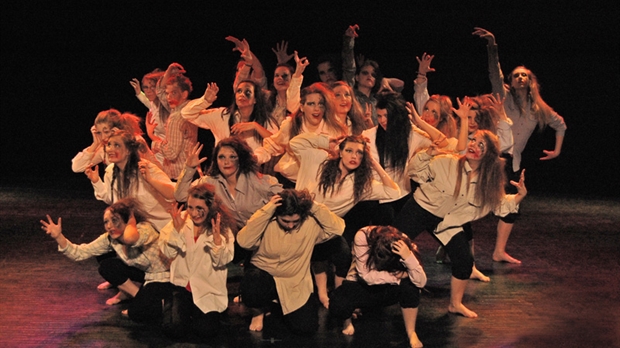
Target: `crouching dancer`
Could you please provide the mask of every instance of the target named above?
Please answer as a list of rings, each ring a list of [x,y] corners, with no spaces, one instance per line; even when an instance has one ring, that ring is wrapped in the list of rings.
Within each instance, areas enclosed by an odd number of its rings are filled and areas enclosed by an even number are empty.
[[[299,191],[291,189],[285,189],[271,198],[270,202],[253,214],[245,227],[237,234],[237,241],[241,247],[253,250],[251,261],[245,268],[244,277],[241,283],[241,291],[244,304],[253,310],[250,331],[262,331],[265,310],[276,299],[282,307],[283,319],[292,332],[302,335],[313,335],[318,329],[318,301],[313,291],[313,284],[310,269],[310,260],[315,244],[324,242],[343,233],[345,225],[343,220],[322,204],[314,202],[307,190]]]
[[[161,317],[162,309],[161,300],[169,290],[169,272],[170,260],[160,253],[157,242],[159,235],[151,223],[146,220],[150,217],[143,210],[135,199],[127,198],[118,201],[105,209],[103,217],[105,232],[92,242],[78,245],[72,243],[62,234],[62,218],[59,218],[56,224],[48,214],[47,221],[41,220],[42,227],[58,244],[58,250],[74,261],[79,261],[115,251],[117,256],[107,258],[101,261],[99,267],[99,272],[104,279],[114,286],[118,288],[121,294],[120,300],[135,298],[123,314],[128,314],[131,319],[140,322],[157,322]],[[115,304],[118,302],[107,300],[107,304]],[[136,283],[144,283],[140,288]]]
[[[369,226],[361,229],[355,235],[352,251],[353,259],[350,270],[345,281],[330,294],[330,314],[344,321],[343,333],[347,335],[353,335],[355,331],[352,322],[352,315],[356,309],[364,309],[381,306],[388,306],[396,303],[400,304],[407,334],[411,348],[423,346],[416,333],[415,329],[420,297],[420,290],[426,283],[427,279],[418,254],[416,245],[405,235],[394,227],[384,226]]]

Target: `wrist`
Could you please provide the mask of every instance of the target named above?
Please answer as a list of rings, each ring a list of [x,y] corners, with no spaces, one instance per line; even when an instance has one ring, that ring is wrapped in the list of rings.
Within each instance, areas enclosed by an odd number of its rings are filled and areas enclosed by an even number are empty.
[[[420,72],[421,71],[417,71],[416,73],[418,77],[426,77],[426,73]]]

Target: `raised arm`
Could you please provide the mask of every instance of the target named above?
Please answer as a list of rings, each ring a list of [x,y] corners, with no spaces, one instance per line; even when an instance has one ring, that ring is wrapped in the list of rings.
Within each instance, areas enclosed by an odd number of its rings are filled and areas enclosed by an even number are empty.
[[[343,37],[343,45],[341,54],[342,64],[342,77],[343,81],[350,85],[351,87],[355,87],[355,81],[356,63],[354,53],[354,49],[355,39],[359,36],[357,32],[359,29],[359,25],[355,24],[348,27]]]
[[[493,34],[487,30],[476,26],[472,34],[484,39],[487,41],[488,65],[489,77],[492,87],[492,92],[495,94],[499,93],[502,98],[506,96],[506,89],[504,85],[504,78],[499,61],[498,52],[498,47]]]
[[[444,147],[448,145],[447,137],[436,128],[430,125],[421,118],[417,112],[413,104],[407,101],[406,106],[409,113],[409,117],[413,124],[428,134],[431,139],[431,141],[440,147]]]

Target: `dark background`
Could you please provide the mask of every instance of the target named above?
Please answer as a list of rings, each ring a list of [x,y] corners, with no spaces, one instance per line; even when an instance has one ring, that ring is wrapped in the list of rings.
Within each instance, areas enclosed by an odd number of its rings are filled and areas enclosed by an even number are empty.
[[[264,66],[270,82],[276,59],[270,49],[281,40],[289,40],[289,51],[297,50],[311,62],[305,74],[304,86],[316,80],[314,61],[323,53],[340,53],[344,30],[351,24],[360,24],[355,51],[378,61],[385,75],[406,81],[404,96],[411,101],[418,56],[425,52],[436,55],[431,66],[438,70],[430,75],[429,92],[449,95],[453,98],[490,92],[485,45],[486,41],[471,35],[474,25],[486,28],[495,34],[499,47],[500,60],[505,73],[522,63],[537,74],[544,98],[566,121],[568,128],[561,157],[550,161],[538,161],[543,149],[552,149],[555,141],[553,130],[533,134],[524,155],[528,189],[533,192],[620,197],[618,173],[619,82],[618,5],[612,1],[604,5],[591,1],[547,2],[539,1],[440,1],[366,2],[350,1],[263,1],[122,2],[98,1],[66,1],[53,4],[28,1],[4,4],[1,12],[2,124],[0,142],[1,183],[8,186],[26,183],[57,184],[88,188],[90,184],[83,174],[75,174],[70,169],[72,157],[93,141],[89,130],[98,112],[112,107],[144,117],[147,110],[134,96],[129,80],[143,75],[157,67],[164,69],[172,62],[182,63],[194,85],[193,99],[201,96],[208,82],[217,82],[221,90],[215,106],[227,105],[231,102],[234,67],[239,55],[224,38],[229,35],[247,39]],[[199,133],[200,141],[209,141],[207,130]]]

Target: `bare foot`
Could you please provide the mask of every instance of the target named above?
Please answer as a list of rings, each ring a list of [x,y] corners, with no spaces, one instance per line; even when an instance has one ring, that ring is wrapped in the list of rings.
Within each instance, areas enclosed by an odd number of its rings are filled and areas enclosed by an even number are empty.
[[[323,306],[327,309],[329,308],[329,298],[327,294],[323,294],[319,293],[319,299]]]
[[[237,303],[241,303],[242,302],[241,295],[237,295],[239,296],[234,297],[233,302],[239,304]]]
[[[123,310],[121,311],[121,315],[126,318],[128,318],[128,309]]]
[[[114,305],[118,304],[123,301],[128,299],[129,298],[123,291],[119,291],[116,295],[106,300],[106,304],[109,305]]]
[[[476,279],[483,282],[490,282],[490,278],[481,272],[474,266],[472,270],[472,272],[470,276],[470,279]]]
[[[510,255],[505,252],[502,253],[498,252],[494,252],[492,257],[493,261],[498,262],[505,262],[515,264],[519,264],[523,263],[521,261],[510,256]]]
[[[264,314],[259,314],[259,315],[252,317],[252,319],[249,328],[250,331],[262,331],[263,327],[263,324]]]
[[[355,331],[354,327],[350,318],[346,320],[345,321],[343,327],[342,333],[349,336],[353,335]]]
[[[468,318],[476,318],[479,316],[474,312],[472,311],[467,308],[461,303],[460,303],[456,306],[450,304],[448,309],[449,313],[460,314]]]
[[[415,332],[413,332],[410,338],[410,347],[413,348],[419,348],[423,347],[423,345],[422,343]]]
[[[97,286],[97,289],[100,290],[105,290],[109,289],[113,287],[109,282],[105,281],[103,282]]]

